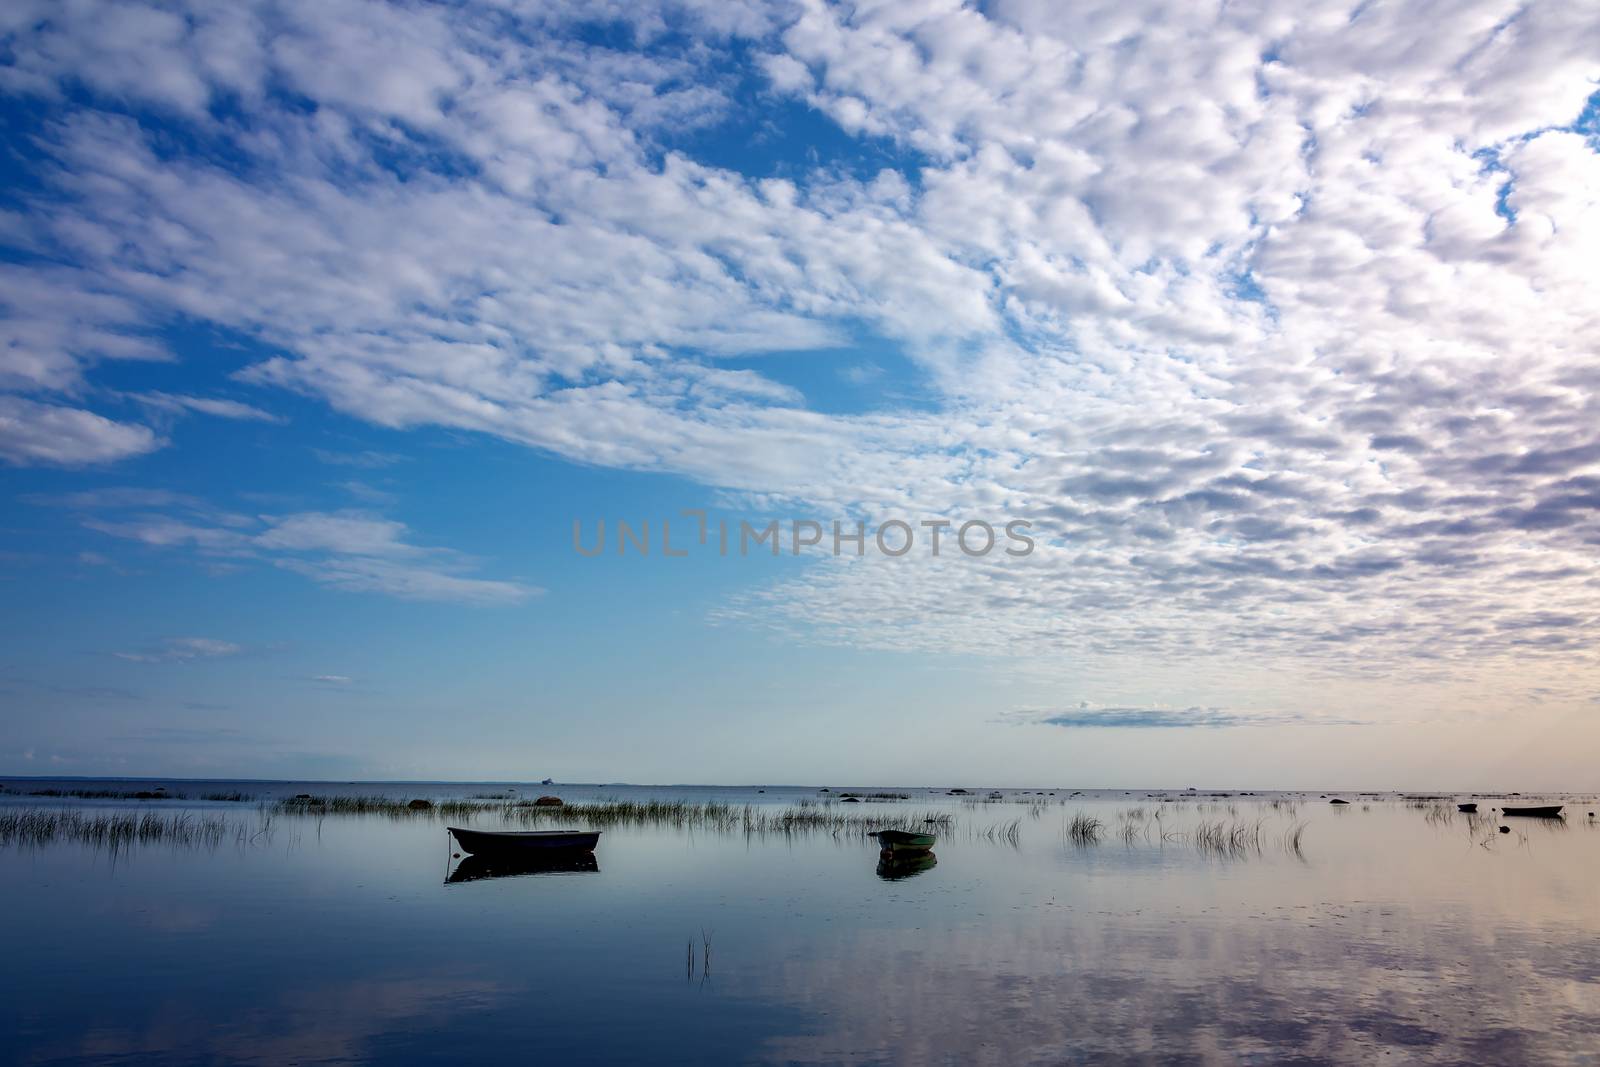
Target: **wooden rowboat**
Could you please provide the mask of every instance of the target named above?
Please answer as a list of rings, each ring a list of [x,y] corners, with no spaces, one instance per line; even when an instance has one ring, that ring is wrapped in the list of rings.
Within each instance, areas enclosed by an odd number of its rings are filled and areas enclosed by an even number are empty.
[[[1467,803],[1459,803],[1457,806],[1460,813],[1477,813],[1477,806],[1476,802],[1469,802]]]
[[[902,852],[916,853],[930,851],[936,842],[936,835],[901,830],[882,830],[875,834],[882,850],[889,853]]]
[[[1505,807],[1500,810],[1503,815],[1514,816],[1545,817],[1558,817],[1565,805],[1543,805],[1541,806],[1529,806]]]
[[[600,835],[598,831],[587,832],[556,830],[548,831],[520,831],[498,832],[449,827],[449,832],[455,839],[464,853],[497,856],[553,853],[560,852],[592,852],[596,846]]]

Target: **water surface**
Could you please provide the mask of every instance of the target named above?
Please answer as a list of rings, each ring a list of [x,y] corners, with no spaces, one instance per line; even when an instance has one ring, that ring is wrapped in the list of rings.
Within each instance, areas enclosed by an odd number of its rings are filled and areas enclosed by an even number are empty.
[[[196,800],[211,787],[165,783],[188,797],[149,801],[22,797],[39,783],[14,783],[2,803],[220,815],[242,829],[214,847],[45,845],[0,847],[8,906],[0,1056],[14,1062],[451,1062],[512,1057],[550,1062],[965,1063],[1600,1062],[1600,833],[1581,799],[1564,820],[1465,819],[1446,805],[1373,797],[1335,808],[1319,795],[1242,797],[1007,791],[999,802],[912,789],[906,802],[844,805],[815,790],[516,786],[519,796],[655,796],[787,807],[804,798],[855,814],[940,810],[955,818],[922,869],[880,869],[875,844],[858,830],[778,835],[653,826],[607,827],[592,869],[449,881],[459,867],[438,817],[268,815],[260,803],[332,786],[232,784],[262,799],[238,804]],[[1204,822],[1240,826],[1261,820],[1261,833],[1242,851],[1199,847],[1195,833]],[[398,798],[504,793],[510,786],[384,786]],[[1102,820],[1099,843],[1074,844],[1065,827],[1077,813]],[[1305,823],[1298,854],[1284,839],[1296,821]],[[472,824],[493,829],[502,819],[491,811]]]

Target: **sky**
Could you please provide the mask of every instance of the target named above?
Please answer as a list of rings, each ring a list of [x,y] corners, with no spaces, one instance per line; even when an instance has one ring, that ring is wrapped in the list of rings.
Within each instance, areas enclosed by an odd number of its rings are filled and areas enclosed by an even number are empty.
[[[1143,2],[483,2],[12,0],[0,16],[0,775],[1262,787],[1600,788],[1600,354],[1600,19],[1566,2]],[[808,524],[868,531],[864,549],[792,546]],[[974,521],[999,532],[992,552],[951,550],[955,530]],[[879,550],[872,534],[893,521],[914,535],[903,556]],[[739,552],[738,530],[774,522],[782,543]],[[649,555],[618,539],[617,521],[650,528]]]

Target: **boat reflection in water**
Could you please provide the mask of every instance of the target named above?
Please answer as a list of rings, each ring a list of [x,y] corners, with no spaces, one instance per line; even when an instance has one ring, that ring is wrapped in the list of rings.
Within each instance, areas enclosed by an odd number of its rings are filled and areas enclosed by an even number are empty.
[[[600,867],[594,854],[583,852],[554,852],[546,854],[472,855],[464,857],[447,876],[446,882],[450,884],[505,877],[544,874],[599,872]]]
[[[895,881],[915,876],[931,869],[937,864],[937,856],[931,852],[909,853],[900,853],[887,851],[881,852],[876,872],[881,879],[888,881]]]

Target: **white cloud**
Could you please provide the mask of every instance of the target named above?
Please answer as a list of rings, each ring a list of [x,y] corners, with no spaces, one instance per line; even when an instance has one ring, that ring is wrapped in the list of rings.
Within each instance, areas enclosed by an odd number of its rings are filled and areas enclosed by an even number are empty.
[[[18,397],[0,395],[0,458],[17,465],[80,466],[110,462],[153,451],[161,445],[161,439],[147,427],[114,421],[84,409],[36,402]]]
[[[1023,648],[1062,660],[1249,656],[1288,661],[1437,664],[1465,672],[1538,654],[1592,672],[1600,452],[1592,266],[1600,252],[1600,157],[1573,125],[1600,76],[1600,25],[1577,5],[1470,2],[1441,17],[1428,5],[1267,4],[1249,9],[1158,3],[923,2],[618,8],[649,53],[586,44],[557,6],[530,13],[308,5],[271,38],[254,9],[41,8],[17,19],[3,87],[50,96],[75,78],[112,100],[145,102],[224,140],[249,166],[159,153],[148,130],[112,112],[75,109],[47,131],[52,193],[5,231],[75,269],[8,266],[20,290],[43,294],[2,370],[11,389],[72,390],[99,358],[159,358],[146,336],[161,315],[189,315],[255,336],[282,352],[241,374],[249,384],[296,389],[380,426],[474,429],[589,464],[673,471],[724,489],[825,512],[1024,515],[1051,539],[1025,566],[823,566],[729,606],[728,618],[787,619],[810,638],[1005,653]],[[264,558],[340,588],[455,599],[514,599],[520,586],[464,577],[385,520],[351,515],[263,517],[248,529],[171,514],[95,521],[119,537]],[[672,133],[754,104],[729,93],[728,37],[744,35],[770,88],[906,153],[873,176],[830,165],[781,177],[744,176],[675,151]],[[718,365],[725,357],[851,347],[861,333],[905,353],[933,404],[826,416],[768,375]],[[99,420],[127,455],[156,446],[152,433]],[[225,95],[252,117],[236,128],[203,110]],[[43,446],[0,445],[12,462],[59,462]],[[269,83],[317,103],[315,110],[279,107]],[[859,386],[871,381],[854,351],[836,357]]]
[[[205,565],[224,565],[262,561],[341,590],[390,595],[401,599],[479,604],[517,604],[539,595],[543,590],[521,582],[473,577],[473,561],[447,549],[414,545],[406,540],[410,532],[405,524],[362,512],[316,512],[240,517],[223,512],[194,511],[184,516],[166,515],[147,509],[118,515],[87,517],[82,522],[88,529],[162,550],[190,550]],[[116,508],[119,494],[108,490],[93,498],[105,508]],[[119,497],[139,508],[139,495],[125,490]]]
[[[134,652],[121,651],[113,653],[115,657],[132,662],[147,663],[180,662],[234,656],[244,651],[242,646],[232,642],[212,638],[194,637],[167,638],[152,649]]]
[[[406,600],[455,602],[490,605],[522,603],[541,591],[516,582],[465,577],[434,567],[421,566],[368,557],[344,556],[312,560],[288,558],[276,560],[277,565],[338,589],[354,592],[379,593]]]
[[[132,398],[152,408],[172,414],[193,412],[231,420],[274,422],[284,421],[281,417],[242,402],[224,398],[202,397],[155,392],[135,394]]]
[[[336,554],[380,557],[421,555],[426,551],[401,540],[407,530],[404,524],[359,513],[305,513],[278,517],[264,517],[270,526],[252,537],[252,544],[268,551],[323,551]]]

